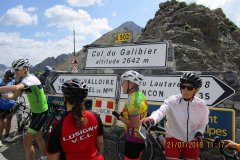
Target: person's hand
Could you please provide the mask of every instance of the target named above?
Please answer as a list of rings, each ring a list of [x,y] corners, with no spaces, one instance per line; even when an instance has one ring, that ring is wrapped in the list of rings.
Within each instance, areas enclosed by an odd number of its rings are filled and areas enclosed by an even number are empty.
[[[154,120],[148,117],[144,118],[141,120],[141,122],[146,128],[151,128],[154,124]]]
[[[236,149],[237,147],[237,143],[233,142],[235,141],[228,140],[224,140],[225,143],[228,143],[224,146],[224,150],[226,150],[230,148]]]
[[[119,119],[122,115],[119,113],[115,111],[112,111],[112,115],[115,116],[119,121]]]
[[[197,132],[195,135],[195,139],[198,141],[202,141],[203,139],[203,134],[201,132]]]

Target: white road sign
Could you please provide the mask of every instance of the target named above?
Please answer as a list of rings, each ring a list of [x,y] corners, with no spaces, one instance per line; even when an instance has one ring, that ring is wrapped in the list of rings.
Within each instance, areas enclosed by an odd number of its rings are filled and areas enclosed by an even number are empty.
[[[89,92],[88,97],[99,97],[110,98],[114,98],[116,97],[117,89],[117,75],[89,75],[71,74],[61,74],[51,82],[51,85],[54,91],[58,94],[62,94],[61,87],[64,82],[73,78],[75,78],[79,79],[83,81],[87,84]]]
[[[166,63],[167,53],[168,43],[145,43],[141,44],[136,44],[117,46],[110,47],[88,48],[87,53],[86,66],[84,66],[88,69],[105,68],[145,68],[153,68],[166,67]]]
[[[140,89],[146,96],[147,100],[152,101],[162,102],[170,96],[172,95],[179,94],[180,92],[179,87],[179,83],[180,75],[175,75],[171,76],[167,75],[162,75],[160,76],[145,76],[144,82],[141,84]],[[204,99],[209,106],[214,106],[233,95],[235,92],[235,90],[215,77],[210,75],[201,75],[202,81],[203,79],[203,84],[197,95],[199,98]],[[121,98],[126,98],[127,96],[128,95],[121,93]]]

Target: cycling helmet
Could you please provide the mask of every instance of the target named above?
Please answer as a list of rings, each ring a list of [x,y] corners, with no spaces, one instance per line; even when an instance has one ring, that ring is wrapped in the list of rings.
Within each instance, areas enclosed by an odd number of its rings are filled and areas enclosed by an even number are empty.
[[[6,77],[10,79],[14,79],[15,78],[15,74],[13,69],[8,68],[8,69],[5,70],[4,78],[5,77]]]
[[[17,59],[19,60],[15,60],[12,64],[12,68],[15,70],[16,69],[21,69],[25,67],[29,67],[30,65],[30,64],[28,59]]]
[[[137,85],[141,84],[139,83],[142,82],[144,78],[144,76],[135,71],[131,70],[129,71],[128,71],[124,73],[121,75],[121,79],[126,80],[128,80],[137,84]]]
[[[75,78],[72,79],[67,81],[63,83],[62,87],[61,87],[63,94],[63,95],[74,99],[83,99],[87,97],[88,93],[87,85],[82,81]]]
[[[52,67],[48,66],[45,66],[44,71],[44,73],[48,73],[47,74],[53,70]]]
[[[189,83],[193,86],[198,88],[202,86],[202,81],[200,77],[201,76],[199,76],[196,74],[188,72],[189,73],[185,73],[181,76],[180,81],[180,83]]]

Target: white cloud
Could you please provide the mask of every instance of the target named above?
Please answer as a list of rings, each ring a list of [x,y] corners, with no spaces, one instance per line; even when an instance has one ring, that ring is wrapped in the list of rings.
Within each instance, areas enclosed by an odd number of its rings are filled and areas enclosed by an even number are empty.
[[[13,25],[20,26],[36,24],[35,25],[38,23],[38,18],[37,14],[34,13],[36,9],[33,7],[31,7],[24,9],[22,5],[20,5],[6,11],[6,13],[1,16],[0,19],[0,23],[6,25]]]
[[[36,37],[40,37],[51,36],[53,34],[49,32],[36,32],[35,35]]]
[[[80,9],[75,11],[71,8],[65,6],[59,5],[53,6],[55,7],[50,8],[45,11],[45,15],[50,21],[49,26],[54,26],[58,28],[66,28],[70,30],[70,31],[74,30],[80,34],[85,35],[91,35],[95,37],[93,38],[97,38],[102,35],[101,31],[107,31],[112,29],[108,24],[108,19],[104,18],[93,18],[85,11]]]
[[[6,33],[0,32],[0,39],[1,49],[0,53],[1,55],[0,64],[4,64],[10,66],[13,61],[20,58],[29,58],[30,61],[32,65],[35,65],[41,62],[48,57],[55,57],[61,54],[65,53],[69,53],[73,52],[73,39],[72,35],[67,36],[60,40],[56,41],[51,41],[51,40],[44,42],[40,41],[36,41],[31,39],[22,38],[20,34],[18,33]],[[76,43],[76,51],[80,50],[83,44]],[[80,41],[84,40],[84,37],[77,35],[76,38],[79,42]]]
[[[68,4],[74,7],[86,7],[97,4],[100,5],[102,0],[67,0]]]

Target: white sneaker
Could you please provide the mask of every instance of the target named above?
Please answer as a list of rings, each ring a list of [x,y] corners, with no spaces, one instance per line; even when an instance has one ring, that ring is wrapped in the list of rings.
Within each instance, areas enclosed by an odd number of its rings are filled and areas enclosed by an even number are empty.
[[[9,137],[4,138],[4,140],[5,142],[9,142],[10,143],[14,141],[14,139],[8,136]]]
[[[4,146],[3,145],[1,139],[0,142],[0,147]]]

